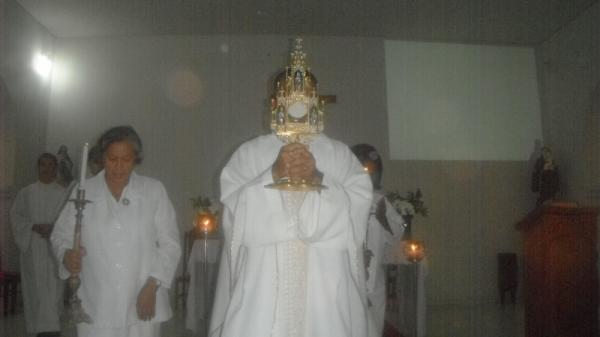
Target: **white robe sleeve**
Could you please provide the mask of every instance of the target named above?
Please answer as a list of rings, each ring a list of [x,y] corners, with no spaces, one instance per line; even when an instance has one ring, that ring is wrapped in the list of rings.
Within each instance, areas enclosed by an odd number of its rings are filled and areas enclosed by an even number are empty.
[[[177,265],[181,255],[181,249],[179,239],[179,231],[176,222],[176,215],[172,204],[168,196],[164,187],[161,182],[158,207],[154,217],[154,224],[156,229],[157,235],[158,258],[151,268],[150,275],[161,281],[161,287],[170,288],[176,271]]]
[[[328,224],[341,213],[350,213],[351,227],[354,239],[353,244],[361,245],[365,238],[372,189],[370,181],[367,175],[362,172],[362,166],[356,170],[349,170],[347,176],[333,176],[333,174],[324,174],[323,183],[327,188],[319,192],[308,192],[301,209],[300,217],[301,221],[299,230],[305,240],[314,242],[323,237],[328,229]],[[354,163],[348,159],[347,166],[352,168]]]
[[[67,279],[70,275],[63,263],[62,264],[65,251],[73,248],[73,244],[75,224],[75,208],[74,203],[68,201],[65,205],[55,223],[50,239],[53,251],[58,263],[58,272],[60,279]],[[71,198],[75,198],[76,189],[72,190]]]
[[[327,224],[341,212],[349,213],[351,237],[348,238],[347,244],[348,250],[353,259],[352,269],[354,281],[361,293],[364,303],[366,304],[366,279],[363,259],[364,259],[362,248],[366,238],[369,212],[373,196],[373,190],[370,178],[352,152],[345,145],[338,143],[333,152],[333,157],[325,161],[326,165],[319,169],[324,173],[323,184],[329,188],[319,193],[311,193],[303,205],[302,212],[307,212],[309,208],[316,209],[318,203],[319,212],[313,212],[313,223],[320,223],[315,228],[313,237],[318,238],[322,232],[327,230]],[[300,218],[308,216],[308,213],[303,213]],[[319,157],[316,163],[319,167]]]
[[[217,283],[209,331],[209,336],[220,336],[224,321],[227,309],[231,299],[232,284],[231,279],[231,258],[230,254],[231,248],[230,241],[231,233],[227,233],[224,223],[231,223],[231,215],[230,210],[224,206],[223,211],[222,222],[225,234],[225,241],[222,250],[218,274]]]
[[[10,212],[10,218],[12,227],[12,231],[17,245],[22,252],[26,252],[29,250],[31,241],[33,222],[30,216],[30,211],[28,208],[28,194],[30,190],[29,188],[25,188],[18,193],[12,206]]]
[[[221,201],[223,205],[223,213],[221,222],[224,235],[224,242],[221,255],[214,303],[211,318],[209,336],[220,336],[231,298],[231,293],[234,287],[236,279],[234,270],[237,263],[237,255],[247,219],[245,215],[246,210],[248,190],[252,190],[254,186],[259,191],[264,190],[264,185],[273,182],[270,165],[260,173],[255,170],[255,158],[245,144],[235,152],[222,172],[220,177],[221,189]]]

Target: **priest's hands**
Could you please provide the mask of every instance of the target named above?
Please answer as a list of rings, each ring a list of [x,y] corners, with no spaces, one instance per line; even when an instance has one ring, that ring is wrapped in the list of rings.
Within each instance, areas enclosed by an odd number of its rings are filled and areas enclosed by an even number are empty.
[[[293,182],[300,182],[302,181],[316,183],[321,183],[323,174],[316,169],[316,161],[306,145],[298,143],[291,143],[282,147],[275,162],[272,167],[272,174],[274,181],[287,177]]]
[[[156,296],[156,292],[158,288],[158,284],[156,280],[151,276],[139,293],[137,299],[137,313],[140,320],[147,321],[151,320],[155,316]]]
[[[50,235],[51,234],[53,229],[53,225],[51,224],[33,224],[32,229],[33,232],[38,233],[41,237],[45,239],[49,239]]]
[[[81,267],[82,257],[86,255],[86,251],[84,247],[80,247],[78,251],[71,249],[67,249],[64,254],[63,259],[63,264],[68,271],[73,275],[78,275],[81,271]]]

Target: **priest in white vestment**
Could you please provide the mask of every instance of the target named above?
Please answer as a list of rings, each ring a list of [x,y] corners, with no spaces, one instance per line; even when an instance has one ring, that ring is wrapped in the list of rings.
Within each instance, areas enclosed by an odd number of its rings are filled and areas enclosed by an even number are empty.
[[[53,154],[45,153],[38,158],[38,181],[26,187],[19,192],[11,208],[10,215],[12,230],[17,246],[20,251],[20,262],[26,331],[31,334],[51,336],[60,336],[59,316],[61,311],[63,282],[59,280],[57,272],[58,265],[50,248],[49,237],[55,220],[66,197],[66,189],[56,182],[57,174],[57,159]]]
[[[66,279],[71,273],[80,274],[81,284],[78,293],[83,309],[94,320],[92,324],[82,323],[77,325],[78,337],[160,337],[160,323],[169,319],[172,315],[168,294],[181,253],[178,229],[173,206],[162,183],[157,180],[136,174],[133,168],[142,160],[142,144],[136,132],[129,126],[111,128],[103,134],[98,143],[103,159],[104,170],[85,182],[85,196],[90,202],[85,206],[81,236],[82,246],[86,248],[79,253],[72,249],[75,220],[75,209],[72,203],[65,207],[58,220],[51,238],[54,250],[61,263],[60,276]]]
[[[211,336],[228,337],[248,336],[253,337],[367,337],[367,306],[362,248],[365,237],[367,220],[372,194],[371,182],[358,161],[347,146],[322,134],[317,135],[308,146],[296,143],[286,145],[273,133],[246,142],[233,155],[221,174],[221,199],[224,205],[223,226],[226,240],[221,265],[217,291],[211,324]],[[319,191],[291,192],[264,187],[283,175],[320,182],[328,188]]]
[[[352,150],[364,167],[369,172],[374,188],[374,195],[369,217],[365,246],[367,277],[367,294],[369,302],[369,312],[370,316],[369,337],[381,337],[383,334],[386,309],[386,274],[385,265],[390,262],[391,249],[398,247],[397,243],[401,238],[404,231],[404,221],[402,217],[386,198],[381,186],[383,167],[381,156],[374,147],[368,144],[358,144],[353,146]]]

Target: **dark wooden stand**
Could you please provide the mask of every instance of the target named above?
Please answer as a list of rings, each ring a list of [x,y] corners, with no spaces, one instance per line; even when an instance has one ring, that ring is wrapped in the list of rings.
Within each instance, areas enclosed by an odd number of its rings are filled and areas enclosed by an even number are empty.
[[[533,211],[517,224],[517,228],[523,233],[524,250],[525,322],[526,337],[598,337],[598,279],[597,256],[597,209],[590,208],[544,206]]]

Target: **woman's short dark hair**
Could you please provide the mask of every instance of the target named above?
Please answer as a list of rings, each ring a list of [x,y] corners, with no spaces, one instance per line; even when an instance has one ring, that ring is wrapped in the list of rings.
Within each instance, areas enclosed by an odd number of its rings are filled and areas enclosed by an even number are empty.
[[[37,163],[38,168],[41,165],[42,161],[48,159],[52,161],[55,165],[56,166],[58,166],[58,162],[57,158],[54,154],[48,153],[42,153],[42,154],[38,156]]]
[[[100,151],[102,158],[104,158],[104,156],[109,147],[114,143],[125,141],[129,142],[133,145],[136,158],[135,159],[135,164],[140,164],[143,159],[143,149],[141,140],[139,136],[135,130],[130,126],[117,126],[105,131],[99,139],[97,145]]]
[[[367,144],[358,144],[351,147],[352,151],[358,159],[363,165],[368,162],[372,163],[375,167],[375,171],[370,174],[374,177],[373,186],[377,189],[381,188],[381,180],[383,172],[383,166],[380,154],[377,152],[376,148],[371,145]]]

